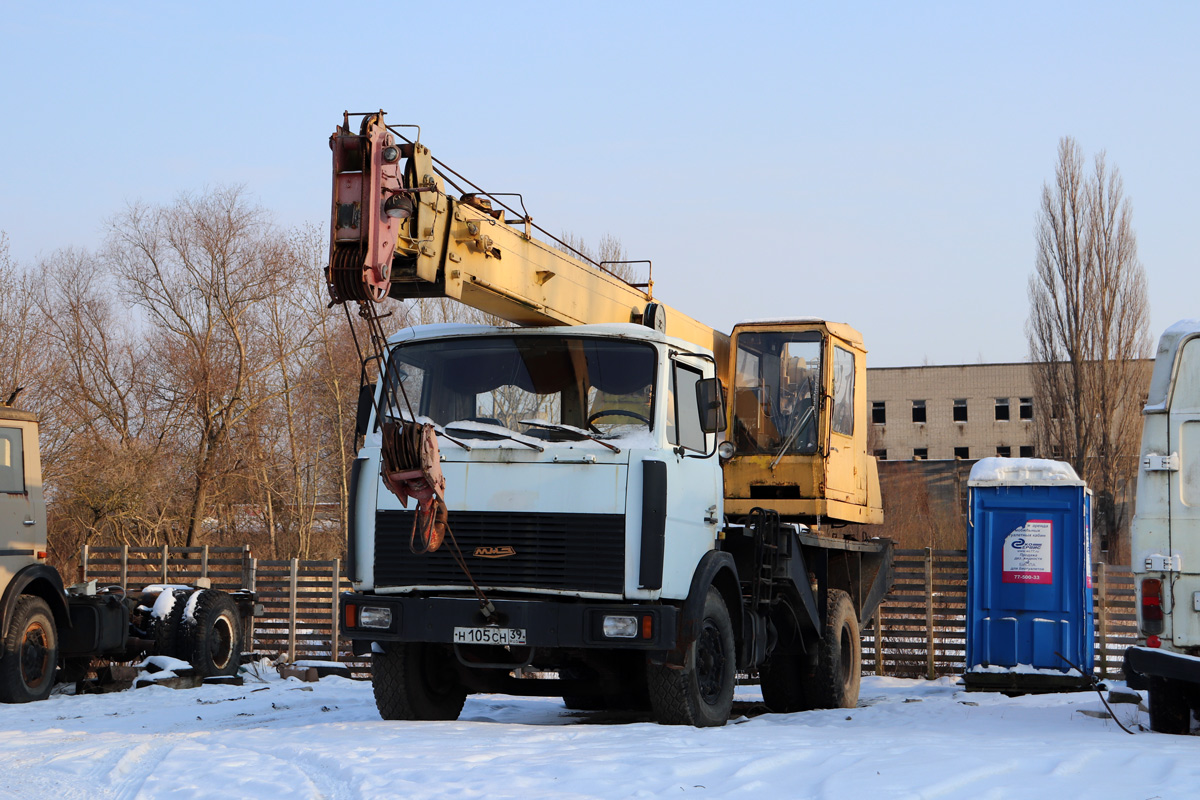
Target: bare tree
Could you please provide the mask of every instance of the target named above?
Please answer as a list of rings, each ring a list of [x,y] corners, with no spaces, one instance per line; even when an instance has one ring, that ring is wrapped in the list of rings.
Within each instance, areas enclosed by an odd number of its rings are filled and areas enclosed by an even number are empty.
[[[279,282],[288,279],[278,239],[263,210],[249,205],[240,187],[213,189],[200,196],[185,195],[168,207],[132,206],[112,221],[105,256],[128,298],[145,313],[153,334],[153,371],[161,397],[186,409],[186,437],[179,445],[189,451],[191,494],[186,524],[186,544],[194,547],[200,540],[207,510],[220,486],[219,479],[237,468],[237,455],[227,446],[236,427],[274,394],[260,386],[274,361],[257,320],[263,301],[278,289]]]
[[[27,387],[36,372],[35,363],[39,352],[44,353],[44,349],[38,347],[38,317],[32,312],[35,281],[11,258],[8,235],[0,230],[0,297],[4,298],[0,306],[0,360],[0,403],[5,402],[17,391]],[[21,402],[29,403],[32,398],[27,395]]]
[[[1060,140],[1054,182],[1044,186],[1036,226],[1036,268],[1029,281],[1030,315],[1026,327],[1040,410],[1036,429],[1040,451],[1068,461],[1091,486],[1097,499],[1096,528],[1112,559],[1126,557],[1127,544],[1123,541],[1137,460],[1139,414],[1149,374],[1145,359],[1150,355],[1149,318],[1145,271],[1138,258],[1131,208],[1118,170],[1107,166],[1103,151],[1095,157],[1092,172],[1087,172],[1079,145],[1070,136]]]

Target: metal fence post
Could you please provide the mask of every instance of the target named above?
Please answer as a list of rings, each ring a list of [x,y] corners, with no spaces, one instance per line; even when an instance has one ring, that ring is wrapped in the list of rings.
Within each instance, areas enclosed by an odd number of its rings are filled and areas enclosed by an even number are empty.
[[[884,676],[883,658],[882,629],[882,624],[881,620],[883,608],[883,601],[881,600],[875,613],[874,622],[875,650],[875,674],[878,676]]]
[[[1107,585],[1106,565],[1102,560],[1096,564],[1097,590],[1097,610],[1099,633],[1099,645],[1100,677],[1107,679],[1108,633]]]
[[[295,662],[297,616],[298,571],[299,559],[293,558],[290,565],[289,600],[288,664]]]
[[[934,591],[933,572],[933,555],[931,547],[927,547],[925,557],[926,599],[927,649],[927,679],[932,680],[936,679],[935,659],[936,661],[933,610],[933,595]]]
[[[332,602],[331,652],[331,661],[335,662],[339,661],[339,638],[340,634],[339,621],[339,607],[340,559],[334,559],[332,563],[332,584],[331,588]]]
[[[128,545],[122,545],[120,564],[120,584],[124,593],[127,589],[128,577]]]

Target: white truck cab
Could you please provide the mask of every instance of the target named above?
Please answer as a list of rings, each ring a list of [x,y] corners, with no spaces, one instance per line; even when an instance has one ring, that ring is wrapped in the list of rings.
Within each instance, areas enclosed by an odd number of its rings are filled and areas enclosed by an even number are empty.
[[[1185,320],[1172,325],[1160,338],[1146,406],[1137,483],[1136,509],[1131,532],[1131,555],[1137,593],[1138,645],[1126,652],[1125,672],[1131,686],[1149,689],[1151,729],[1173,733],[1188,733],[1193,710],[1200,709],[1200,320]]]

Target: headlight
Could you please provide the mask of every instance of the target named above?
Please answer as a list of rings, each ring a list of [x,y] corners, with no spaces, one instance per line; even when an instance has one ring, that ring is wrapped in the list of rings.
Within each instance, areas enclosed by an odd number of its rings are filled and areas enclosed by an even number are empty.
[[[386,629],[391,627],[392,623],[392,610],[387,607],[375,607],[365,606],[360,608],[359,615],[359,626],[366,628]]]
[[[383,160],[388,163],[392,163],[398,160],[400,153],[398,148],[394,146],[388,146],[383,149],[382,154]]]
[[[602,630],[605,637],[612,638],[636,638],[638,633],[638,619],[634,616],[624,616],[606,615],[603,620]]]
[[[718,446],[717,451],[718,455],[721,459],[726,460],[731,459],[735,454],[735,447],[733,443],[729,441],[724,441]]]

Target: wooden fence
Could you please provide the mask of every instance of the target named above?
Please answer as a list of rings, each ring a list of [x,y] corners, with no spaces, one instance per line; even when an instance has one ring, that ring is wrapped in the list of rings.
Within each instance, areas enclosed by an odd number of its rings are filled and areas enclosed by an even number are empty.
[[[356,660],[339,634],[338,594],[351,588],[338,561],[260,560],[253,558],[248,548],[86,548],[82,550],[81,565],[84,580],[96,579],[103,585],[139,588],[150,583],[193,583],[206,577],[214,588],[230,590],[246,587],[256,591],[265,612],[254,619],[249,636],[250,650],[271,657],[285,656],[288,662],[311,660],[345,662],[358,678],[369,674],[369,660]],[[875,616],[863,622],[863,672],[900,677],[932,677],[961,674],[965,668],[967,551],[927,549],[895,551],[895,583]],[[1094,605],[1096,617],[1095,667],[1100,677],[1120,677],[1124,650],[1135,642],[1134,579],[1129,567],[1096,564],[1093,571]]]
[[[967,551],[934,549],[895,550],[895,583],[874,618],[863,625],[863,672],[900,677],[932,677],[961,674],[965,668],[966,652]],[[1093,607],[1095,615],[1095,669],[1101,678],[1120,678],[1124,651],[1136,641],[1134,577],[1128,566],[1093,564]]]

